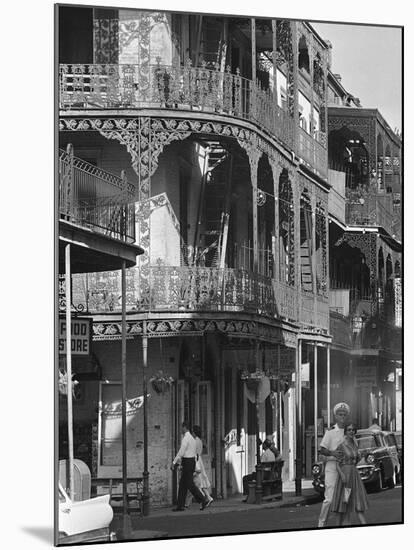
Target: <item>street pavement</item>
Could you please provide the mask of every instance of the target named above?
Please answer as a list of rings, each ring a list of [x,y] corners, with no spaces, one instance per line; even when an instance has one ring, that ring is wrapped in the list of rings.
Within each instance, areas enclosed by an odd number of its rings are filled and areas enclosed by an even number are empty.
[[[274,501],[259,505],[250,505],[243,503],[241,496],[215,502],[207,509],[200,511],[198,504],[193,504],[190,509],[183,512],[172,512],[171,508],[154,510],[147,517],[131,516],[132,528],[130,539],[139,540],[162,538],[193,537],[193,536],[273,532],[288,530],[316,529],[321,502],[310,486],[305,483],[301,497],[296,497],[293,491],[285,491],[282,501]],[[394,490],[386,489],[378,493],[372,493],[368,495],[370,507],[366,515],[368,525],[402,523],[402,489],[398,485]],[[116,515],[112,527],[115,531],[121,524],[121,516]],[[332,513],[327,527],[335,527],[335,517]]]

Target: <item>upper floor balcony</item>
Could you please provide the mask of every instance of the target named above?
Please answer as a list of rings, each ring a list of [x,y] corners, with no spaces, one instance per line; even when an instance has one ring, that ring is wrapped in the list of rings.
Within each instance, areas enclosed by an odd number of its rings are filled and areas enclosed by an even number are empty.
[[[60,150],[58,166],[59,172],[59,219],[86,228],[114,239],[130,243],[135,242],[135,208],[133,201],[134,186],[126,180],[124,172],[120,178],[78,158],[73,156],[73,148],[69,145],[67,150]]]
[[[119,178],[73,156],[73,147],[69,144],[67,149],[59,151],[58,167],[59,203],[58,207],[59,223],[59,273],[64,273],[67,268],[65,261],[65,248],[70,244],[71,266],[72,273],[85,273],[121,269],[124,261],[127,268],[136,264],[136,257],[144,251],[135,244],[135,206],[130,201],[134,189],[127,181],[124,174]]]
[[[395,226],[396,218],[393,207],[393,198],[391,194],[382,194],[368,193],[357,190],[346,190],[346,221],[348,225],[363,226],[379,226],[385,229],[391,236],[395,234]]]
[[[62,111],[83,111],[150,108],[157,109],[171,109],[223,115],[246,121],[257,125],[263,130],[292,148],[294,144],[294,121],[286,109],[279,107],[274,93],[269,89],[265,90],[258,81],[254,82],[241,76],[239,72],[232,74],[229,68],[225,71],[221,71],[217,63],[212,69],[204,63],[201,67],[192,67],[190,62],[185,65],[163,65],[159,63],[145,68],[145,73],[140,65],[126,64],[61,64],[59,68],[59,106]],[[313,153],[307,160],[312,163],[316,160]]]

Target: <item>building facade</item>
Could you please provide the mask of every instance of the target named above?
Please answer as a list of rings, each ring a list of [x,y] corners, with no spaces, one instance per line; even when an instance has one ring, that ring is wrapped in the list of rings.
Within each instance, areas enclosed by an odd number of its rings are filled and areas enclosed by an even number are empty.
[[[306,22],[117,9],[59,7],[59,148],[72,147],[78,162],[88,166],[88,171],[122,173],[129,186],[125,194],[136,215],[136,239],[144,252],[126,274],[128,415],[127,420],[127,473],[134,477],[145,471],[152,505],[171,503],[178,480],[168,469],[179,445],[181,422],[185,419],[201,426],[207,469],[216,498],[242,492],[242,476],[254,469],[261,437],[272,435],[284,458],[284,479],[307,475],[316,456],[318,439],[330,424],[331,401],[336,398],[334,372],[343,375],[356,366],[351,343],[336,345],[345,365],[331,368],[332,324],[348,324],[350,316],[333,320],[328,267],[336,261],[331,251],[354,234],[341,219],[333,237],[330,189],[334,186],[328,156],[328,130],[333,122],[329,106],[329,47]],[[74,405],[75,429],[79,429],[78,446],[95,477],[120,477],[122,469],[120,403],[120,272],[108,271],[73,276],[73,305],[93,318],[92,361],[99,375],[83,384],[80,399]],[[378,232],[385,260],[390,253],[395,267],[394,238]],[[102,186],[96,185],[91,200],[105,201]]]
[[[342,372],[346,372],[346,379],[339,377],[337,383],[352,406],[357,423],[361,426],[369,426],[373,417],[378,417],[383,428],[390,430],[401,429],[401,404],[397,401],[402,373],[402,310],[401,171],[402,145],[400,136],[392,130],[377,109],[363,108],[358,100],[343,89],[340,76],[329,73],[328,91],[328,134],[330,197],[330,300],[333,361],[339,365]]]

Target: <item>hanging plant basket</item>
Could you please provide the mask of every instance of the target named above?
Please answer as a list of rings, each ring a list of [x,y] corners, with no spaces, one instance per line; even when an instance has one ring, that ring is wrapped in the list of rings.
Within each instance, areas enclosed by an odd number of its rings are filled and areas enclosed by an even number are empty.
[[[165,375],[161,370],[157,374],[150,378],[150,382],[154,390],[158,394],[166,393],[175,380],[170,376]]]

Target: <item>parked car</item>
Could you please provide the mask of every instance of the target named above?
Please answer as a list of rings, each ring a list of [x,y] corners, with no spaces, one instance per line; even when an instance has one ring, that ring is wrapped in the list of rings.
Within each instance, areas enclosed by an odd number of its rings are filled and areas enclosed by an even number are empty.
[[[357,465],[358,470],[366,488],[378,491],[387,485],[390,489],[394,487],[400,474],[400,464],[396,447],[387,443],[386,436],[389,432],[366,430],[358,430],[355,436],[359,449],[363,455]],[[324,482],[324,471],[325,461],[320,461],[313,464],[312,468],[313,486],[316,492],[323,496],[325,487]]]
[[[109,494],[89,499],[78,501],[72,501],[60,483],[59,484],[59,544],[73,544],[85,542],[105,542],[115,540],[115,535],[110,530],[110,524],[113,518],[113,511],[109,502],[110,496]]]

